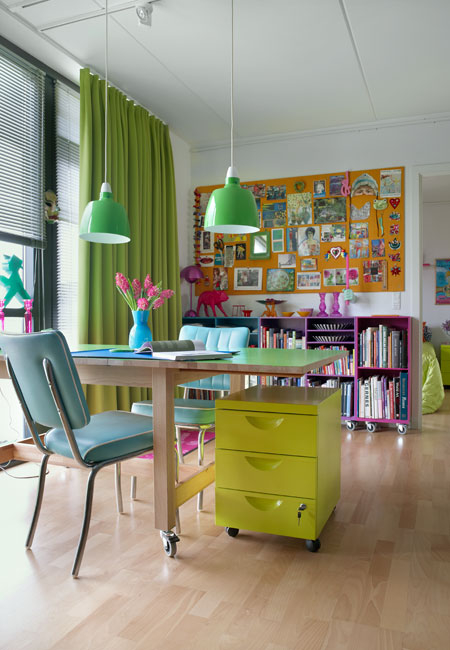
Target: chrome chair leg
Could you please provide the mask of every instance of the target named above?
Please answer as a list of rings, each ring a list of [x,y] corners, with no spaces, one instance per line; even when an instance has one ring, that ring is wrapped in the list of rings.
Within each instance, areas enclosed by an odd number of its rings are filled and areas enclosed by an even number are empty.
[[[92,506],[94,490],[94,484],[96,476],[102,466],[92,468],[89,475],[86,492],[86,497],[84,513],[82,528],[75,558],[72,570],[72,577],[77,578],[83,557],[89,529],[92,510]]]
[[[115,463],[115,484],[116,498],[117,510],[119,514],[123,514],[124,511],[123,506],[122,490],[121,483],[121,463]]]
[[[198,465],[201,466],[203,465],[204,455],[204,438],[208,427],[201,427],[199,431],[198,440]],[[202,512],[203,508],[203,491],[199,491],[197,498],[197,510]]]
[[[31,548],[40,513],[44,491],[46,474],[49,457],[49,454],[44,454],[42,458],[41,463],[39,478],[38,489],[36,500],[35,507],[29,531],[26,541],[26,548],[29,549]]]
[[[131,478],[131,489],[130,496],[132,500],[135,500],[136,498],[137,484],[137,477],[133,475]]]
[[[184,459],[182,450],[181,431],[181,427],[177,425],[175,425],[176,435],[176,442],[178,454],[179,462],[184,464]]]

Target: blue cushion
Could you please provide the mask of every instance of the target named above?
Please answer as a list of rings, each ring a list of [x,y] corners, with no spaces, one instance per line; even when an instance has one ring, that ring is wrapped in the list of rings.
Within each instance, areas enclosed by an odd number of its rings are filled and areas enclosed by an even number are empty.
[[[91,416],[90,422],[84,427],[80,429],[74,429],[74,433],[82,458],[87,462],[100,462],[135,453],[145,453],[153,448],[152,420],[147,417],[136,415],[122,411],[110,411]],[[52,428],[45,436],[45,444],[50,451],[69,458],[73,457],[66,434],[62,428]]]
[[[175,398],[174,418],[175,424],[196,425],[213,425],[215,422],[215,402],[212,400],[202,400]],[[132,403],[132,413],[149,416],[153,416],[153,406],[152,401],[144,401]]]

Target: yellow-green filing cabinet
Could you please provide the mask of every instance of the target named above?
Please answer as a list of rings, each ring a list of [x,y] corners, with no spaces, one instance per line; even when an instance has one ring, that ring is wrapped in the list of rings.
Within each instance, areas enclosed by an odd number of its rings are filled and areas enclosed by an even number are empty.
[[[441,368],[442,380],[444,385],[450,385],[450,345],[442,344],[441,347]]]
[[[319,535],[340,497],[340,463],[341,441],[340,406],[340,389],[263,386],[255,386],[216,401],[216,525],[225,526],[230,536],[236,536],[240,529],[290,536],[305,539],[308,550],[317,551],[320,547]]]

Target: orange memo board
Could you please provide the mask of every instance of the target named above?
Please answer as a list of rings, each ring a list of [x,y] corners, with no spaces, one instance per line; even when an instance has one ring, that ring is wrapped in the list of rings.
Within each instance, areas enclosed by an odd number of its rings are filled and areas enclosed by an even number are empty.
[[[195,191],[194,233],[195,261],[202,269],[206,279],[196,286],[197,295],[206,288],[225,289],[229,295],[319,292],[332,292],[346,288],[348,264],[349,287],[357,292],[402,291],[404,287],[405,250],[404,245],[404,168],[392,166],[387,168],[254,181],[241,184],[253,192],[259,209],[261,230],[256,239],[254,235],[219,235],[203,231],[203,220],[210,193],[221,185],[197,187]]]

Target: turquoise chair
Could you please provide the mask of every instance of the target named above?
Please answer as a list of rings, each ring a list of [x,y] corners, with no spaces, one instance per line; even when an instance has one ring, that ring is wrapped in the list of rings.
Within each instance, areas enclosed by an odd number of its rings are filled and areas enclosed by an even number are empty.
[[[188,399],[184,398],[175,398],[174,418],[179,461],[184,463],[181,446],[181,429],[193,429],[198,431],[198,464],[202,466],[204,457],[204,439],[206,431],[212,429],[215,424],[215,400]],[[222,351],[238,351],[248,346],[250,331],[247,327],[225,328],[213,328],[189,325],[185,325],[180,329],[179,340],[200,340],[204,343],[207,350]],[[230,390],[230,375],[220,375],[183,384],[185,392],[190,389],[199,389],[224,393]],[[153,405],[151,400],[132,403],[132,413],[153,417]],[[132,477],[131,495],[134,499],[136,495],[136,477]],[[203,504],[203,492],[199,492],[198,497],[198,510],[202,510]]]
[[[88,534],[92,507],[94,484],[97,473],[104,467],[114,464],[116,468],[116,491],[119,513],[123,510],[120,485],[120,462],[147,453],[153,449],[152,419],[124,411],[110,411],[91,416],[82,389],[78,374],[63,334],[58,331],[47,331],[39,333],[18,335],[0,334],[0,347],[5,355],[7,367],[35,445],[43,454],[41,464],[36,504],[26,543],[26,548],[31,548],[41,508],[48,460],[52,453],[75,459],[80,466],[90,470],[87,487],[82,529],[72,571],[73,578],[78,577]],[[42,440],[37,431],[36,423],[49,428]]]

